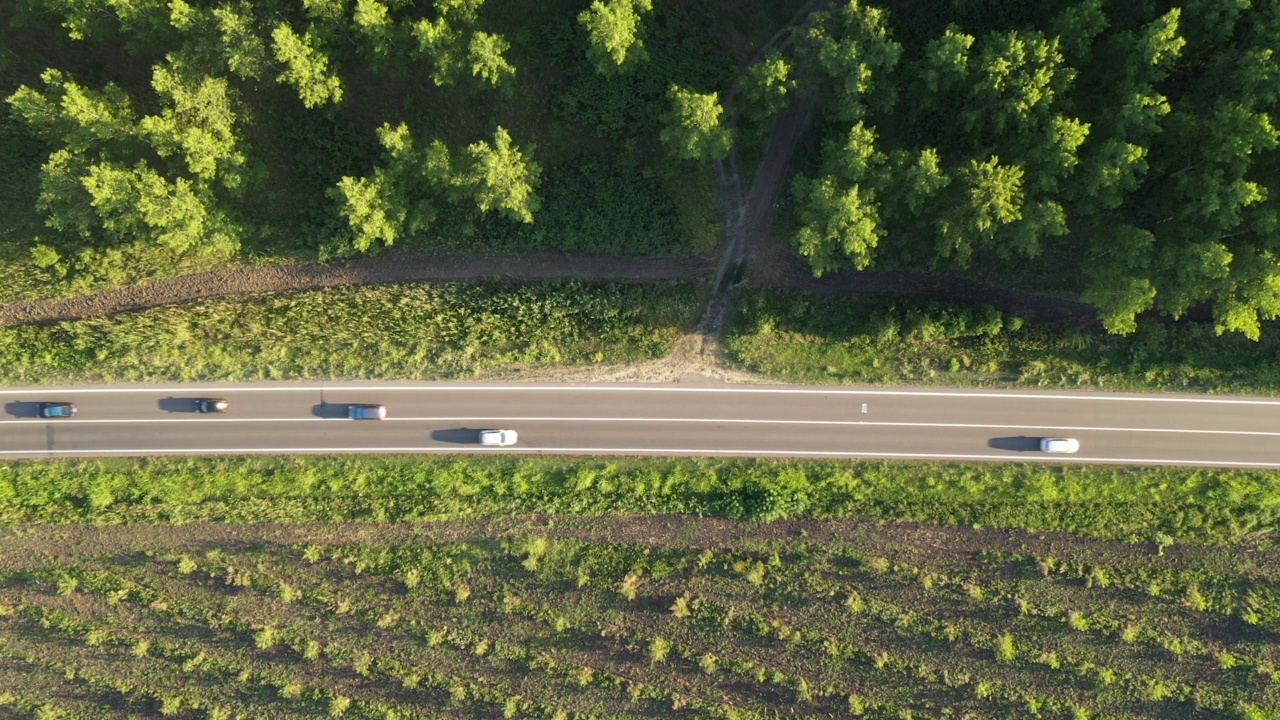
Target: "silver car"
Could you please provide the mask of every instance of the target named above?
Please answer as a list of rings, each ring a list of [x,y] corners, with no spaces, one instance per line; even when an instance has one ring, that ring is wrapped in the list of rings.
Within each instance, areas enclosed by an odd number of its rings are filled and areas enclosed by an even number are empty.
[[[1049,453],[1073,454],[1078,452],[1080,445],[1078,440],[1073,438],[1042,438],[1040,442],[1040,451]]]

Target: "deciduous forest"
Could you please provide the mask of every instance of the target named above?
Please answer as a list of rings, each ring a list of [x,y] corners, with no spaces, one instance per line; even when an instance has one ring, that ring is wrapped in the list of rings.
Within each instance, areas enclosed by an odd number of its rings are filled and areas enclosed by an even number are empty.
[[[0,67],[3,216],[0,256],[19,285],[83,277],[117,284],[184,263],[281,256],[339,256],[396,247],[635,254],[705,251],[716,245],[719,203],[708,164],[735,150],[757,159],[773,117],[802,98],[815,100],[816,119],[801,146],[781,228],[815,273],[868,267],[929,269],[1075,295],[1096,306],[1107,329],[1128,334],[1147,310],[1178,317],[1197,307],[1211,308],[1216,329],[1257,339],[1263,321],[1280,316],[1280,130],[1280,4],[1258,0],[1051,0],[1033,3],[986,0],[800,3],[661,0],[421,0],[274,0],[256,3],[167,0],[24,0],[4,3]]]
[[[1039,278],[1072,276],[1112,332],[1131,332],[1137,314],[1152,308],[1177,317],[1200,303],[1212,303],[1216,328],[1257,338],[1260,320],[1280,315],[1280,174],[1276,115],[1280,107],[1280,4],[1247,0],[1010,2],[953,1],[936,10],[927,3],[885,3],[882,7],[858,1],[839,4],[818,19],[802,39],[825,103],[820,158],[795,185],[801,224],[796,241],[817,272],[844,266],[920,267],[946,271],[985,263],[992,278],[1032,265]]]
[[[511,251],[549,249],[571,252],[646,254],[705,250],[717,244],[719,203],[709,169],[688,173],[689,164],[727,148],[718,96],[758,39],[777,32],[795,8],[766,4],[742,14],[733,3],[604,3],[447,0],[414,3],[397,0],[218,3],[26,0],[0,5],[4,50],[0,71],[4,222],[0,258],[42,278],[125,283],[175,264],[205,267],[236,257],[332,257],[396,247]]]

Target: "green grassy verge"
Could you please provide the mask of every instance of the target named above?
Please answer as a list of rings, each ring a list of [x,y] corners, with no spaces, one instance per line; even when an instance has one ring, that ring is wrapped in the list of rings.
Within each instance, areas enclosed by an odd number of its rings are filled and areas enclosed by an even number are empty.
[[[774,377],[796,382],[881,383],[1055,387],[1090,387],[1114,390],[1174,390],[1271,394],[1280,390],[1280,334],[1269,328],[1256,343],[1234,334],[1218,337],[1211,324],[1144,322],[1135,335],[1123,337],[1078,327],[1039,326],[988,307],[926,302],[897,298],[833,298],[753,290],[739,294],[738,313],[724,343],[730,357],[745,368]]]
[[[1034,465],[948,465],[913,463],[723,459],[597,459],[406,456],[380,457],[353,456],[120,459],[15,462],[0,467],[0,522],[118,522],[418,520],[531,512],[577,515],[620,513],[683,513],[764,520],[788,517],[908,519],[934,523],[1064,531],[1132,541],[1149,541],[1165,536],[1202,542],[1228,542],[1273,529],[1280,520],[1280,483],[1274,473],[1163,468],[1136,469]]]
[[[216,380],[335,378],[446,378],[517,366],[639,361],[664,356],[673,341],[696,321],[703,293],[692,284],[648,285],[566,283],[525,285],[484,283],[358,287],[210,302],[50,325],[0,329],[0,382],[13,384],[70,381]]]

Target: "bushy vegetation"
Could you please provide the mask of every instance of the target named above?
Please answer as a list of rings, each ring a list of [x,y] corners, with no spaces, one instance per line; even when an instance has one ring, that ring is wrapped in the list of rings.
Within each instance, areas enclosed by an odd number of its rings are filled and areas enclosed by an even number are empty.
[[[696,320],[702,294],[694,285],[643,285],[566,283],[537,285],[465,284],[368,286],[209,302],[47,325],[0,329],[0,383],[29,384],[69,381],[332,378],[436,378],[464,376],[519,366],[624,362],[661,357]]]
[[[581,515],[675,513],[770,521],[785,518],[874,518],[1068,532],[1137,542],[1166,537],[1200,543],[1226,543],[1273,531],[1280,520],[1280,486],[1274,473],[1163,468],[1132,469],[1090,466],[1006,465],[723,459],[590,459],[494,457],[347,457],[323,458],[255,457],[21,461],[0,466],[0,522],[150,523],[373,520],[398,521],[534,513]]]
[[[687,248],[688,234],[681,232],[677,203],[664,190],[661,182],[635,172],[619,169],[618,164],[578,155],[549,177],[542,187],[543,203],[538,223],[526,224],[496,215],[481,225],[480,234],[495,250],[555,250],[584,253],[653,254],[675,253]]]
[[[1097,306],[1109,331],[1132,334],[1138,315],[1151,308],[1177,317],[1200,303],[1213,303],[1215,330],[1258,338],[1261,321],[1280,317],[1274,279],[1280,271],[1280,184],[1280,88],[1275,71],[1280,50],[1280,4],[1203,0],[1054,0],[1020,3],[845,0],[818,14],[797,40],[824,96],[822,157],[794,184],[801,224],[795,241],[816,272],[851,266],[907,267],[949,271],[975,266],[1016,268],[1028,264],[1087,277],[1084,299]]]
[[[1212,323],[1143,318],[1134,334],[1125,337],[1078,325],[1038,325],[990,307],[899,298],[869,297],[837,301],[821,296],[751,290],[738,294],[739,309],[724,345],[733,361],[765,375],[800,382],[895,383],[1054,387],[1088,387],[1115,390],[1183,390],[1272,394],[1280,390],[1280,376],[1275,361],[1280,344],[1275,332],[1264,333],[1258,343],[1239,336],[1218,337]]]
[[[0,593],[0,708],[38,717],[117,717],[122,713],[191,717],[358,718],[587,717],[767,718],[780,716],[905,718],[968,717],[1266,718],[1280,709],[1277,676],[1280,598],[1274,561],[1241,572],[1225,553],[1179,546],[1179,561],[1157,552],[1137,554],[1100,543],[1055,543],[1022,535],[987,551],[975,549],[976,533],[811,522],[791,526],[792,535],[668,518],[629,518],[616,526],[591,528],[558,518],[506,532],[484,523],[379,528],[376,541],[329,530],[295,544],[227,538],[218,542],[182,531],[146,542],[145,554],[120,541],[86,552],[44,544],[41,557],[5,555]]]

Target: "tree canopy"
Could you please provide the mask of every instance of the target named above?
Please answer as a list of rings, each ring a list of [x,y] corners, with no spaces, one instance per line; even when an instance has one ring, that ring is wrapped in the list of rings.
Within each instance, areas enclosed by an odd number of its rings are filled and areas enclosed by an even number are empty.
[[[668,97],[671,103],[660,138],[678,158],[691,160],[721,159],[727,156],[732,146],[733,138],[732,130],[723,124],[723,112],[718,93],[699,93],[674,85],[669,90]]]
[[[851,0],[816,15],[801,38],[816,70],[823,105],[821,162],[793,185],[801,225],[794,240],[817,274],[846,267],[916,267],[946,271],[1006,267],[1035,268],[1042,257],[1055,264],[1036,273],[1072,272],[1085,278],[1084,298],[1097,306],[1108,329],[1132,333],[1138,315],[1153,308],[1177,317],[1203,302],[1212,304],[1217,330],[1258,337],[1261,321],[1280,317],[1280,171],[1278,148],[1280,8],[1273,4],[1190,2],[1175,7],[1093,0],[1025,9],[1021,22],[1006,24],[978,12],[941,13],[946,25],[933,34],[921,34],[915,19]],[[907,28],[908,41],[895,39],[897,27]]]
[[[589,38],[588,55],[600,73],[607,74],[627,71],[645,60],[648,56],[644,48],[642,14],[653,10],[652,0],[593,0],[589,8],[578,15],[578,21],[587,31]]]

